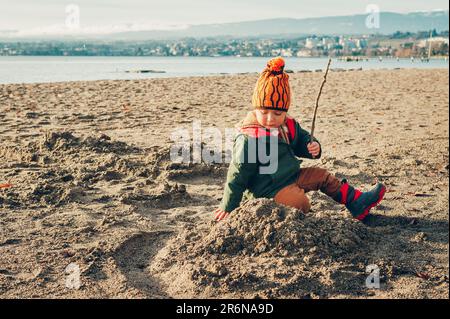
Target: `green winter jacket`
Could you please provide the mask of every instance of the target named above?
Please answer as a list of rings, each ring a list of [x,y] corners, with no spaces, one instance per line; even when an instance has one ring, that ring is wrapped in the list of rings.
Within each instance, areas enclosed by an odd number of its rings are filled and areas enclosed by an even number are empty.
[[[288,129],[289,143],[280,137],[278,138],[277,151],[272,154],[272,164],[262,157],[257,155],[261,148],[265,147],[266,154],[270,154],[271,149],[275,150],[273,142],[275,138],[271,141],[270,137],[266,136],[268,130],[263,128],[255,129],[257,125],[254,121],[254,115],[250,111],[234,140],[232,160],[229,166],[223,197],[220,206],[221,209],[227,212],[231,212],[240,205],[244,192],[248,192],[256,198],[262,197],[273,198],[279,190],[286,186],[295,182],[298,177],[301,161],[298,157],[308,158],[312,158],[307,149],[307,145],[310,141],[310,134],[300,127],[299,123],[292,118],[288,116],[286,122]],[[249,130],[249,121],[253,122]],[[265,168],[270,173],[263,173]],[[322,150],[319,155],[314,158],[320,158]]]

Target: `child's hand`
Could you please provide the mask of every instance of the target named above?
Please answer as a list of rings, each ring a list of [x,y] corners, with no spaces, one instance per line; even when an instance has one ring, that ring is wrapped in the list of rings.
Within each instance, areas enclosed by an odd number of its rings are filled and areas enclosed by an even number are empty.
[[[307,143],[307,148],[310,154],[314,157],[318,156],[320,152],[320,146],[317,142]]]
[[[217,208],[214,212],[216,221],[219,221],[227,217],[229,214],[230,213],[226,212],[219,208]]]

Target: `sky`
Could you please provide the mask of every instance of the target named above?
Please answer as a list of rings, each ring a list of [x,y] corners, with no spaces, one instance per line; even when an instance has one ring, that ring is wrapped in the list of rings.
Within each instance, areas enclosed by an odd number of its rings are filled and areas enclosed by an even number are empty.
[[[165,0],[161,1],[147,0],[0,0],[0,31],[18,31],[23,35],[47,33],[63,33],[67,31],[85,33],[107,33],[134,30],[165,29],[183,28],[189,25],[246,21],[285,17],[300,18],[359,14],[365,14],[367,5],[376,4],[381,11],[386,11],[404,13],[418,11],[448,10],[449,5],[447,0],[349,0],[342,1],[332,0],[284,0],[279,2],[272,0]],[[77,7],[70,7],[71,3]]]

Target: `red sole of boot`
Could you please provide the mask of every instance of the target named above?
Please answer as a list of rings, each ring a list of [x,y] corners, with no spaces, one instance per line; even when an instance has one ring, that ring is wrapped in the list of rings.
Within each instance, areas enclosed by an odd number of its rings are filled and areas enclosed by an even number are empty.
[[[380,203],[384,196],[386,191],[386,187],[384,185],[381,190],[377,201],[372,204],[367,208],[364,211],[361,215],[356,218],[361,221],[362,220],[369,214],[370,210],[371,209],[376,206]]]

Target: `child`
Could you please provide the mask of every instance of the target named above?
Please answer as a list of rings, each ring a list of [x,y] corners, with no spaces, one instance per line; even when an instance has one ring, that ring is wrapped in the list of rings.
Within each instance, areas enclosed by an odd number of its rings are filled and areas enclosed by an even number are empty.
[[[300,168],[301,161],[297,157],[310,158],[321,158],[321,144],[316,140],[312,141],[309,133],[301,128],[298,122],[287,114],[290,103],[290,95],[289,76],[284,71],[284,60],[279,57],[270,60],[256,83],[252,99],[252,103],[255,109],[247,114],[246,118],[238,125],[239,131],[234,141],[232,161],[229,167],[223,198],[219,207],[215,212],[215,219],[219,221],[226,217],[240,204],[244,191],[248,190],[256,197],[274,198],[275,202],[300,209],[305,213],[309,211],[310,207],[309,198],[304,194],[310,191],[320,190],[336,201],[345,205],[354,218],[364,221],[367,217],[371,208],[377,205],[382,199],[386,190],[385,186],[379,183],[371,190],[367,192],[362,192],[349,185],[345,179],[341,181],[324,169],[316,167]],[[261,173],[260,167],[265,165],[259,159],[252,161],[248,160],[250,152],[255,152],[253,145],[258,144],[263,137],[268,144],[271,135],[278,135],[277,152],[277,164],[276,171],[270,174]]]

